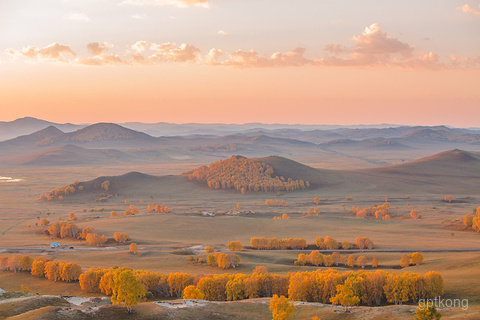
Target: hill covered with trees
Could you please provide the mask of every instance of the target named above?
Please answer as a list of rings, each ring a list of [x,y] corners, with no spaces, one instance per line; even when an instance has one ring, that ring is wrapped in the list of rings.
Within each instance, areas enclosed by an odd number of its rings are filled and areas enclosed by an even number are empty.
[[[270,192],[287,191],[302,190],[310,187],[310,182],[300,179],[295,179],[276,174],[274,167],[258,159],[250,159],[240,156],[232,156],[231,158],[215,162],[207,166],[203,166],[184,173],[188,175],[190,180],[194,180],[202,182],[208,185],[208,187],[215,189],[234,189],[243,193],[248,191],[253,192]]]

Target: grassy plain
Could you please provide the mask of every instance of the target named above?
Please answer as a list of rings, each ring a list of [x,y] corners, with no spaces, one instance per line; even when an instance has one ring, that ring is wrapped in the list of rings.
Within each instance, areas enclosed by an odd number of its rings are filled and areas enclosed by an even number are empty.
[[[57,260],[78,262],[83,268],[121,266],[165,272],[187,272],[197,274],[221,273],[226,271],[193,263],[187,260],[190,255],[199,253],[198,247],[213,246],[223,251],[227,242],[237,240],[248,246],[251,237],[305,238],[308,243],[314,243],[316,237],[330,236],[340,241],[345,240],[353,242],[358,235],[370,237],[378,249],[443,249],[480,248],[480,235],[461,230],[461,219],[480,204],[477,176],[463,177],[427,177],[428,184],[422,183],[422,175],[408,176],[398,172],[383,174],[368,170],[342,173],[343,184],[318,189],[281,194],[252,193],[244,195],[231,191],[211,190],[180,176],[164,176],[159,185],[138,182],[131,184],[106,202],[98,202],[99,193],[88,193],[67,198],[63,201],[37,202],[39,194],[77,180],[84,181],[107,175],[120,175],[132,170],[155,175],[175,175],[200,164],[173,163],[143,166],[132,166],[33,168],[2,166],[0,175],[24,179],[17,183],[0,184],[0,248],[32,248],[21,253],[46,255]],[[474,309],[480,306],[480,280],[477,275],[480,267],[480,252],[424,252],[425,264],[401,270],[397,268],[402,253],[367,253],[368,260],[375,254],[382,268],[396,273],[405,271],[425,273],[432,270],[441,272],[445,279],[446,289],[445,297],[467,299]],[[79,219],[76,223],[80,227],[94,226],[99,233],[111,238],[116,231],[127,233],[139,247],[140,253],[134,256],[128,253],[128,246],[108,243],[109,250],[89,250],[84,242],[78,240],[60,241],[75,246],[78,250],[48,250],[51,239],[41,233],[42,228],[34,226],[39,217],[47,217],[52,223],[60,218],[67,221],[69,212],[74,212]],[[195,314],[197,319],[266,319],[270,313],[266,304],[245,302],[219,304],[211,303],[197,310],[182,309],[162,311],[166,318],[191,319]],[[393,306],[378,308],[359,308],[351,315],[336,314],[330,306],[301,305],[293,319],[306,319],[318,314],[323,319],[412,319],[412,306]],[[250,273],[257,265],[264,265],[272,272],[283,274],[315,268],[293,266],[299,252],[266,252],[246,250],[241,253],[242,262],[239,268],[228,272]],[[76,284],[55,283],[25,275],[0,272],[0,287],[8,291],[18,291],[22,284],[41,294],[85,296]],[[366,207],[381,203],[384,195],[390,201],[392,221],[374,221],[355,218],[349,207],[356,206]],[[225,211],[234,209],[239,202],[244,210],[252,210],[255,215],[202,217],[198,211]],[[126,198],[141,210],[139,215],[110,218],[110,211],[115,210],[121,213],[129,207],[123,203]],[[144,303],[135,311],[145,319],[155,319],[159,307]],[[147,204],[153,202],[166,204],[174,211],[169,214],[146,213]],[[285,208],[265,207],[265,199],[271,198],[285,200],[290,204]],[[476,319],[470,315],[464,315],[458,310],[446,310],[445,319]],[[45,307],[43,315],[51,315],[53,319],[63,319],[54,308]],[[122,312],[113,307],[105,307],[98,316],[106,319],[111,312]],[[320,210],[319,216],[306,217],[301,215],[314,207]],[[409,212],[415,208],[423,217],[418,220],[410,219]],[[20,319],[34,319],[36,310],[16,317]],[[443,201],[444,194],[452,194],[455,200],[452,204]],[[13,249],[0,249],[0,256],[18,252]],[[291,218],[287,220],[272,220],[286,212]],[[316,195],[322,200],[317,206],[312,202]],[[401,179],[391,180],[395,175],[401,175]],[[346,201],[345,196],[353,196],[352,201]]]

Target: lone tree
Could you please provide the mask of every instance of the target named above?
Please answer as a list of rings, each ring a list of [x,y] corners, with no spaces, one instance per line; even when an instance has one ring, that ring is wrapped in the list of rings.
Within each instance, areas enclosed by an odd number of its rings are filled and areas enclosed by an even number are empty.
[[[423,302],[424,303],[420,303],[415,313],[416,315],[414,319],[415,320],[439,320],[442,316],[442,314],[436,310],[436,307],[432,304],[426,304]]]
[[[450,195],[446,195],[444,199],[445,201],[451,203],[453,201],[453,197]]]
[[[131,243],[129,247],[129,252],[135,254],[138,252],[138,248],[136,243]]]
[[[270,301],[270,304],[269,309],[272,310],[272,320],[285,320],[289,319],[292,315],[296,308],[293,303],[292,303],[284,296],[280,296],[280,297],[277,295],[275,293]]]

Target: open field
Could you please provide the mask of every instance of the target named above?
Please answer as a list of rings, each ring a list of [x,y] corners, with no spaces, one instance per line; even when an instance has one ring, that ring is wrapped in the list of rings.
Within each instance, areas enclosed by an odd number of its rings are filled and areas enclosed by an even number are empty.
[[[480,266],[480,252],[422,252],[425,259],[422,265],[399,269],[401,251],[416,250],[480,249],[480,237],[477,233],[463,230],[462,217],[480,204],[478,189],[478,168],[475,158],[440,174],[443,163],[452,164],[464,157],[464,153],[449,153],[439,158],[396,167],[363,170],[321,171],[299,167],[298,178],[318,179],[327,185],[302,191],[275,193],[248,193],[244,195],[236,191],[213,190],[177,174],[202,164],[178,163],[138,166],[20,168],[10,165],[2,167],[6,176],[23,179],[19,182],[0,185],[2,204],[0,211],[0,256],[16,253],[45,256],[50,259],[79,263],[82,268],[124,266],[167,273],[184,272],[199,275],[217,273],[251,273],[256,266],[265,265],[270,272],[285,275],[291,272],[316,270],[311,266],[298,267],[293,264],[299,251],[260,251],[247,249],[239,253],[241,264],[237,269],[224,270],[187,260],[192,256],[206,258],[203,247],[210,246],[225,252],[225,244],[234,239],[249,247],[251,237],[305,238],[310,245],[319,237],[328,236],[353,243],[358,236],[370,237],[378,250],[396,250],[400,252],[375,252],[353,253],[354,257],[365,255],[370,263],[373,256],[379,260],[379,268],[391,272],[417,272],[423,274],[433,270],[441,273],[445,281],[445,298],[468,299],[470,308],[480,307],[480,284],[475,276]],[[126,232],[132,239],[126,244],[120,245],[111,240],[103,248],[93,249],[81,240],[64,239],[59,242],[76,248],[72,250],[49,250],[50,237],[42,233],[44,227],[34,226],[44,216],[51,221],[68,221],[68,213],[73,211],[78,218],[75,222],[80,228],[94,227],[98,233],[112,238],[114,232]],[[22,284],[38,294],[84,296],[96,296],[81,291],[77,283],[54,283],[25,274],[0,273],[0,288],[10,291],[19,291]],[[251,313],[250,319],[264,319],[270,314],[264,302],[243,302],[219,304],[211,303],[197,310],[200,318],[214,315],[219,319],[242,319]],[[93,189],[67,197],[61,201],[37,201],[40,194],[76,180],[89,181],[100,176],[109,176],[113,186],[107,193]],[[370,309],[360,306],[348,317],[352,319],[385,319],[389,313],[397,319],[411,319],[413,306],[390,306]],[[388,196],[391,219],[378,221],[356,218],[350,208],[383,204],[383,196]],[[304,319],[318,314],[324,319],[341,319],[330,306],[301,305],[293,319]],[[25,313],[18,319],[35,318],[37,312],[53,319],[63,319],[54,306]],[[245,211],[254,212],[244,216],[218,214],[214,217],[202,216],[200,211],[223,212],[235,209],[238,202]],[[168,214],[147,212],[147,205],[154,202],[168,205],[172,212]],[[136,308],[137,316],[146,319],[156,305],[142,304]],[[181,319],[191,317],[189,308],[166,312],[170,317]],[[470,315],[462,316],[459,310],[443,311],[446,319],[469,319]],[[287,200],[288,207],[267,207],[265,199]],[[121,214],[129,208],[124,199],[139,208],[140,214],[128,217]],[[101,307],[98,317],[107,317],[113,312],[123,312],[115,307]],[[134,255],[128,253],[129,242],[138,243],[139,253]],[[416,210],[422,215],[422,219],[410,219],[410,210]],[[319,215],[305,216],[307,210],[319,209]],[[281,171],[288,173],[289,166],[280,161]],[[136,174],[122,175],[130,171],[140,171],[151,176]],[[451,204],[443,200],[448,193],[454,200]],[[291,219],[272,220],[286,213]],[[113,195],[106,201],[97,201],[105,194]],[[120,216],[110,217],[111,210],[119,212]],[[319,205],[312,202],[315,195],[320,198]],[[351,269],[333,266],[343,272]],[[462,175],[463,170],[467,170],[469,177]],[[21,248],[21,251],[1,248]],[[306,253],[316,248],[311,245]]]

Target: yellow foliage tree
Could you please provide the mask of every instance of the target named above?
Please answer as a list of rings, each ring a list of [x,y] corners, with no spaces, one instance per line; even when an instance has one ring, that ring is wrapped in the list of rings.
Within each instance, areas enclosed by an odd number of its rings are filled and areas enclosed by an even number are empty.
[[[136,243],[131,243],[129,247],[129,252],[135,254],[138,252],[138,248]]]
[[[183,299],[203,299],[204,297],[203,293],[193,285],[190,285],[186,287],[183,292]]]
[[[417,266],[422,263],[424,259],[422,255],[418,252],[417,252],[410,254],[411,262],[411,263],[417,265]]]
[[[400,264],[401,267],[404,268],[409,266],[410,264],[410,256],[406,254],[404,254],[401,259]]]
[[[238,241],[230,241],[226,246],[226,248],[233,252],[240,251],[244,248],[242,244]]]
[[[286,320],[290,318],[296,309],[296,308],[293,303],[292,303],[284,296],[280,296],[280,297],[277,295],[275,293],[270,301],[270,304],[269,309],[272,310],[272,320]]]
[[[110,280],[110,285],[112,292],[111,300],[113,305],[123,305],[128,311],[130,314],[133,310],[133,307],[138,304],[145,295],[146,291],[139,279],[138,281],[132,271],[133,270],[116,270]]]

